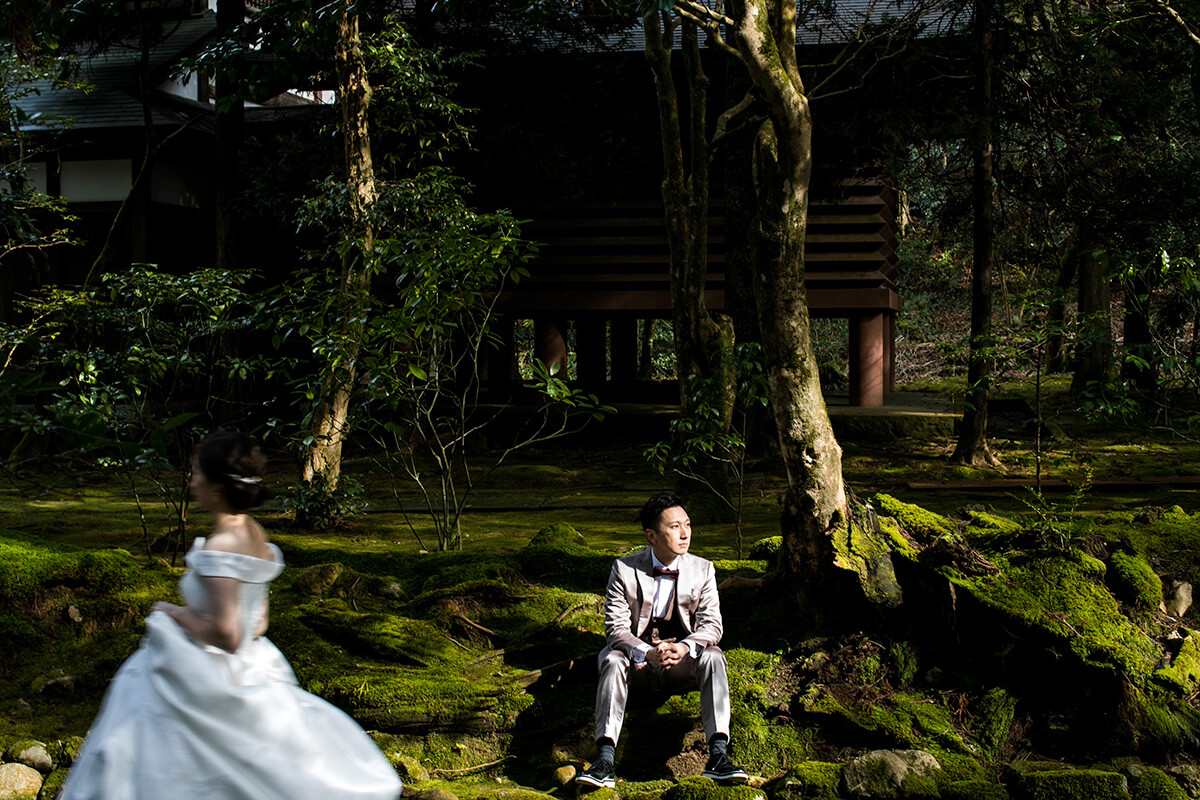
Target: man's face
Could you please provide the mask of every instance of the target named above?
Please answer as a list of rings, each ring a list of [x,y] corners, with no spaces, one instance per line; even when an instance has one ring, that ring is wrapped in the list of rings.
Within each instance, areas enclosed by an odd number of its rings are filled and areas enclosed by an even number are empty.
[[[663,511],[655,528],[649,528],[644,531],[655,555],[663,565],[670,565],[676,557],[687,552],[690,544],[691,524],[687,513],[682,507],[674,506]]]

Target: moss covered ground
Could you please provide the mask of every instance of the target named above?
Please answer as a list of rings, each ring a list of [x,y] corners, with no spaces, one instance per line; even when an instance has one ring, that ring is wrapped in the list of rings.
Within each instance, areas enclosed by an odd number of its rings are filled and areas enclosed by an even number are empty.
[[[723,589],[736,757],[778,798],[839,797],[839,765],[871,748],[920,749],[934,754],[944,769],[938,791],[948,797],[1043,796],[1051,778],[1001,780],[1003,764],[1032,755],[1085,765],[1122,755],[1150,762],[1198,758],[1200,655],[1196,610],[1172,620],[1157,606],[1179,583],[1200,581],[1200,494],[1162,485],[1046,494],[1038,503],[1020,490],[913,489],[912,483],[1031,475],[1030,442],[1017,436],[994,443],[1007,464],[1005,473],[966,472],[944,462],[951,442],[844,443],[846,482],[877,511],[905,603],[862,631],[830,636],[810,630],[789,608],[787,583],[775,573],[783,479],[769,454],[756,459],[747,478],[740,547],[732,524],[695,519],[694,552],[717,561],[719,579],[746,579]],[[365,511],[333,531],[296,530],[283,503],[274,500],[260,516],[290,564],[274,589],[270,635],[292,663],[303,686],[352,712],[394,760],[415,759],[429,776],[409,781],[424,789],[448,789],[463,798],[573,793],[555,783],[556,767],[583,765],[590,757],[595,654],[603,642],[602,588],[612,559],[645,543],[633,518],[647,494],[671,487],[640,460],[640,442],[583,441],[519,455],[492,472],[481,453],[477,491],[464,519],[461,552],[429,552],[432,537],[412,486],[395,487],[374,472],[368,453],[353,453],[348,469],[364,486]],[[173,597],[180,570],[170,548],[147,551],[147,543],[172,529],[146,485],[147,531],[126,482],[81,469],[70,474],[27,475],[0,488],[0,740],[60,741],[85,733],[109,677],[138,643],[142,618],[153,601]],[[619,753],[621,797],[695,794],[700,789],[676,779],[699,772],[705,759],[695,694],[636,699]],[[1192,475],[1196,451],[1107,429],[1084,438],[1051,440],[1042,455],[1044,476],[1102,485],[1103,476]],[[1115,768],[1062,783],[1120,792]],[[1162,795],[1166,772],[1128,780]],[[185,538],[205,534],[205,519],[192,519]]]

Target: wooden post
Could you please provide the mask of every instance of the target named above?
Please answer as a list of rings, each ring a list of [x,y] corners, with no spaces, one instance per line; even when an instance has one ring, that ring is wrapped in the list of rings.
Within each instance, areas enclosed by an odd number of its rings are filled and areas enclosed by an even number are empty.
[[[880,312],[866,312],[850,318],[849,404],[853,406],[872,407],[882,406],[885,388],[885,375],[884,314]]]

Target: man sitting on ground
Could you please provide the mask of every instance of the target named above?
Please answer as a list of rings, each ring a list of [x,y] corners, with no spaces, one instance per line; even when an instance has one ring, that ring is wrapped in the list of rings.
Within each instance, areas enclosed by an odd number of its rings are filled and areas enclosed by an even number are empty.
[[[631,685],[674,691],[700,687],[702,721],[710,752],[703,775],[724,784],[745,782],[747,773],[731,761],[728,752],[730,725],[729,692],[726,659],[718,646],[723,629],[713,563],[688,552],[691,539],[691,521],[678,496],[662,494],[650,498],[641,510],[640,521],[649,544],[645,549],[614,561],[606,590],[605,617],[607,645],[599,655],[599,676],[595,712],[595,733],[599,753],[595,762],[575,779],[578,783],[606,787],[615,787],[614,754],[624,718],[628,690]]]

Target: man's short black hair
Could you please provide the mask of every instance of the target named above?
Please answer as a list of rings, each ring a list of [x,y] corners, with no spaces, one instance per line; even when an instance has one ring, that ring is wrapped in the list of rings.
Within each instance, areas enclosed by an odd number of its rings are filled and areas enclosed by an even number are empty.
[[[680,498],[674,494],[664,493],[653,496],[646,501],[639,514],[641,524],[643,530],[656,528],[664,511],[673,507],[680,507],[686,512],[686,508]]]

